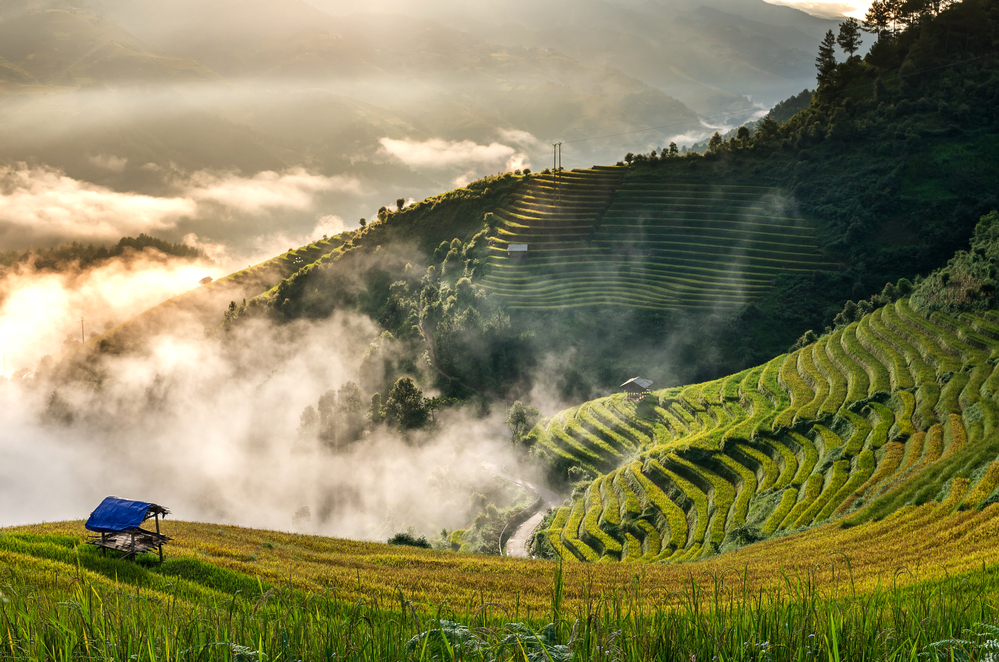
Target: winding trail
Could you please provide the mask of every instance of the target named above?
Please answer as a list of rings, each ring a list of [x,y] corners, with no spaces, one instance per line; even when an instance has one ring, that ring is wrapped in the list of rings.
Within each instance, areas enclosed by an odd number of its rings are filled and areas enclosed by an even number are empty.
[[[539,510],[514,530],[508,539],[504,550],[507,556],[522,558],[531,558],[527,548],[527,543],[535,529],[543,519],[548,508],[559,506],[562,502],[562,497],[545,487],[536,484],[521,477],[509,473],[503,468],[484,463],[483,465],[486,470],[508,481],[537,494],[541,502]]]

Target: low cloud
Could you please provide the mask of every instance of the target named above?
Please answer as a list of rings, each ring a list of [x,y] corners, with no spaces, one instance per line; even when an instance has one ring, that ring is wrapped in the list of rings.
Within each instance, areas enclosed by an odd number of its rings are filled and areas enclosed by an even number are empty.
[[[454,411],[438,414],[439,428],[434,434],[407,441],[381,427],[341,452],[331,452],[314,437],[298,434],[300,412],[327,390],[359,378],[362,349],[380,331],[368,319],[339,314],[327,320],[276,325],[256,320],[236,329],[227,347],[204,337],[200,330],[165,329],[139,354],[103,357],[100,366],[104,379],[99,390],[60,385],[58,398],[78,414],[70,421],[38,421],[53,399],[51,385],[24,380],[1,385],[0,389],[0,525],[84,517],[108,493],[150,500],[170,507],[177,519],[225,522],[283,530],[292,529],[344,537],[382,540],[412,524],[427,535],[468,524],[472,491],[487,494],[491,478],[482,468],[483,460],[497,466],[513,466],[501,414],[485,420]],[[304,507],[310,510],[311,521],[295,523],[294,514]]]
[[[45,167],[31,167],[21,164],[15,167],[0,167],[0,236],[6,244],[13,245],[29,239],[33,241],[112,241],[124,236],[173,228],[179,220],[197,214],[197,202],[183,197],[161,197],[117,192],[109,188],[73,179],[60,171]]]
[[[546,146],[542,142],[530,133],[526,131],[515,129],[500,129],[499,134],[502,141],[530,149],[538,149]]]
[[[34,167],[20,164],[13,167],[0,167],[0,240],[7,246],[28,246],[74,241],[104,243],[118,241],[122,236],[171,231],[183,221],[219,218],[221,211],[252,216],[281,211],[306,212],[314,209],[322,196],[331,193],[361,194],[360,181],[352,177],[312,174],[299,167],[282,172],[264,171],[251,176],[204,171],[170,174],[169,188],[173,193],[157,196],[121,191],[75,179],[59,170],[44,166]],[[126,160],[104,155],[89,159],[111,171],[125,168]],[[337,226],[330,220],[326,228]]]
[[[340,217],[336,215],[324,215],[318,219],[312,233],[311,240],[321,239],[323,235],[330,236],[336,235],[347,229],[345,221]]]
[[[340,216],[328,214],[318,217],[311,231],[300,233],[290,233],[282,231],[261,234],[253,238],[250,244],[241,250],[237,250],[230,246],[196,234],[190,233],[184,236],[182,242],[186,245],[200,250],[220,266],[223,271],[231,272],[267,260],[292,248],[296,248],[340,233],[347,229],[347,224]]]
[[[527,155],[515,147],[497,142],[486,145],[467,140],[463,141],[449,141],[441,139],[432,139],[420,142],[407,139],[403,140],[384,138],[380,140],[383,152],[399,159],[408,166],[419,168],[452,169],[453,168],[497,171],[499,169],[509,170],[525,167],[529,162]],[[521,134],[526,132],[515,132]]]
[[[187,233],[182,239],[181,243],[185,245],[198,250],[205,254],[213,261],[228,268],[233,256],[230,248],[221,242],[216,242],[209,239],[200,237],[195,233]],[[239,270],[238,266],[232,270]]]
[[[312,174],[301,168],[295,168],[282,173],[267,171],[261,172],[249,178],[235,174],[218,174],[205,171],[196,172],[191,176],[185,192],[190,198],[200,201],[211,201],[232,209],[252,214],[282,209],[302,211],[311,209],[318,195],[330,192],[343,192],[359,194],[361,190],[360,182],[355,178],[344,176],[327,176]]]
[[[219,277],[226,274],[217,265],[201,261],[183,260],[149,250],[86,270],[71,269],[57,273],[36,271],[27,264],[0,276],[0,343],[7,360],[8,376],[14,370],[33,370],[44,355],[58,356],[62,353],[67,335],[73,342],[81,340],[80,318],[84,318],[83,332],[89,337],[92,332],[101,333],[107,324],[115,325],[166,299],[198,286],[198,281],[205,276]]]
[[[89,156],[88,159],[92,164],[102,169],[115,173],[120,173],[124,171],[128,161],[127,158],[110,155],[101,154],[96,156]]]
[[[824,18],[840,18],[844,16],[852,16],[859,19],[863,18],[871,3],[865,2],[854,3],[835,0],[765,0],[770,3],[794,7],[812,15]]]

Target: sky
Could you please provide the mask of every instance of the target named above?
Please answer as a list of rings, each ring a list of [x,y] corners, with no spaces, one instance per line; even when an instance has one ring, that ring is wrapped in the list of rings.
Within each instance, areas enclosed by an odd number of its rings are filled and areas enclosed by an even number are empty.
[[[771,3],[796,7],[811,14],[824,17],[851,16],[862,19],[871,3],[866,1],[856,2],[843,2],[836,0],[765,0]]]

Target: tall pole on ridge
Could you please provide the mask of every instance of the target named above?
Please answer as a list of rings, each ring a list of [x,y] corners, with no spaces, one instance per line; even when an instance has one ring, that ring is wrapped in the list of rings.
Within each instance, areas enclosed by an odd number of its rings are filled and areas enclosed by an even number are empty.
[[[553,163],[552,167],[553,185],[552,194],[553,192],[553,205],[557,203],[557,182],[558,172],[557,165],[558,167],[557,152],[557,143],[552,143],[553,153]]]
[[[561,148],[562,142],[552,143],[553,151],[553,166],[552,170],[553,174],[553,200],[557,203],[560,199],[561,168],[562,170]]]

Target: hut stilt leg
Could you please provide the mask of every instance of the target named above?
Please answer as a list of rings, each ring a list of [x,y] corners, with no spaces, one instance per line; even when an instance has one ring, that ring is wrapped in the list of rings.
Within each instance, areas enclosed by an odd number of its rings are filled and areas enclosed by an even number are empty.
[[[161,564],[164,562],[164,558],[162,542],[160,542],[159,546],[158,544],[160,562]],[[156,533],[160,536],[160,528],[158,516],[158,513],[154,515],[156,529]]]

